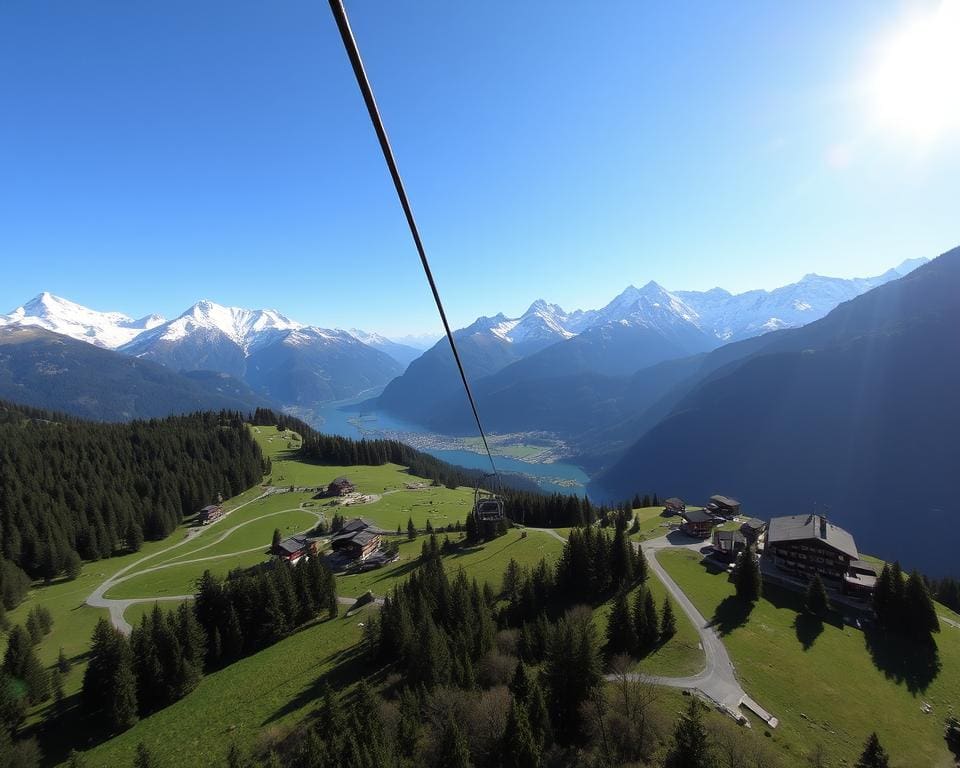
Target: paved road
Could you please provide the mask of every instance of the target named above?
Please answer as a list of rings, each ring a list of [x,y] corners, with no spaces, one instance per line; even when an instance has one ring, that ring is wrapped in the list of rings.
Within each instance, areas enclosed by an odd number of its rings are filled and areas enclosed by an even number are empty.
[[[191,541],[203,532],[212,530],[214,526],[229,518],[230,514],[269,495],[269,491],[233,509],[223,517],[207,526],[200,528],[191,528],[181,540],[171,546],[143,557],[120,570],[101,583],[86,599],[86,604],[92,607],[108,609],[112,625],[125,634],[129,634],[132,628],[123,615],[127,608],[138,603],[150,603],[158,601],[179,601],[193,599],[194,595],[182,595],[121,599],[111,599],[104,596],[107,591],[122,582],[140,575],[182,565],[219,559],[245,553],[263,550],[267,544],[236,552],[189,559],[185,560],[174,557],[154,566],[134,571],[145,562],[171,552]],[[323,512],[307,508],[299,507],[266,514],[231,527],[211,542],[195,550],[190,555],[205,550],[223,541],[241,527],[264,518],[293,511],[303,511],[313,515],[319,520],[323,517]]]
[[[641,546],[650,567],[661,580],[672,597],[690,619],[697,630],[706,660],[705,668],[698,674],[687,677],[668,677],[637,674],[630,677],[655,684],[698,691],[736,719],[741,717],[740,706],[744,704],[772,727],[776,727],[778,721],[749,697],[739,683],[732,663],[722,641],[710,623],[697,609],[657,560],[657,553],[666,549],[689,549],[699,552],[705,545],[705,541],[686,538],[676,531],[666,536],[642,542]]]

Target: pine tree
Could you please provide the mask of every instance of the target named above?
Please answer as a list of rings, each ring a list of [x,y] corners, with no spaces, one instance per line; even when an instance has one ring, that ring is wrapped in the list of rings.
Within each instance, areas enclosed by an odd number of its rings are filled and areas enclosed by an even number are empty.
[[[889,764],[889,758],[885,750],[880,743],[877,735],[874,731],[868,738],[863,751],[855,766],[858,768],[888,768]]]
[[[822,617],[827,613],[829,606],[827,594],[824,586],[819,574],[815,574],[813,579],[809,582],[806,593],[805,600],[805,608],[807,612],[813,615]]]
[[[713,768],[715,762],[712,757],[703,720],[703,705],[694,697],[690,697],[690,701],[686,712],[681,715],[674,729],[673,744],[666,757],[663,768]]]
[[[668,640],[676,634],[676,621],[671,600],[665,595],[661,616],[660,635],[664,641]]]
[[[940,626],[935,607],[928,588],[923,579],[917,571],[913,569],[905,585],[903,615],[906,632],[915,637],[921,638],[940,631]]]
[[[282,538],[279,528],[275,528],[272,537],[271,549],[271,553],[276,555],[280,553],[280,545]]]
[[[756,602],[760,598],[762,585],[762,581],[757,558],[752,548],[748,548],[741,555],[734,572],[734,579],[737,596],[740,600],[750,603]]]
[[[608,656],[633,653],[638,645],[638,638],[631,620],[626,592],[621,590],[615,599],[608,617],[606,635],[606,649]]]
[[[645,636],[638,638],[644,651],[650,651],[657,643],[659,639],[659,616],[657,611],[654,597],[650,590],[645,590],[643,607],[644,615],[644,623],[646,630]]]
[[[641,546],[634,548],[634,577],[640,584],[645,583],[649,576],[648,564],[644,553]]]
[[[525,706],[527,706],[531,690],[531,682],[526,665],[520,660],[516,666],[514,674],[509,687],[510,692],[519,703]]]
[[[640,526],[639,515],[634,515],[632,521],[629,532],[632,535],[640,532]]]
[[[553,738],[549,712],[543,689],[535,678],[531,683],[531,687],[527,704],[528,716],[532,733],[539,749],[543,751],[552,743]]]
[[[512,698],[507,721],[501,744],[501,765],[505,768],[539,768],[542,764],[541,753],[532,733],[525,708]]]
[[[462,730],[452,715],[447,716],[441,736],[438,759],[438,764],[452,768],[471,768],[472,764],[467,739]]]
[[[407,536],[409,540],[414,540],[417,535],[416,529],[411,517],[408,518],[407,531]]]

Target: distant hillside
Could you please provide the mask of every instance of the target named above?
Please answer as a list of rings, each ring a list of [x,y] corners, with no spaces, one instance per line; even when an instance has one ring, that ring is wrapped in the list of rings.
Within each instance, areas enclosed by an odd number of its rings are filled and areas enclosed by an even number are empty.
[[[863,548],[885,557],[896,557],[936,575],[957,570],[956,549],[960,535],[952,524],[956,503],[955,475],[960,414],[960,247],[899,280],[888,283],[842,305],[818,322],[774,335],[761,350],[715,370],[687,393],[607,471],[597,478],[592,490],[604,496],[620,497],[654,484],[661,493],[679,494],[695,502],[719,491],[738,496],[749,514],[762,517],[829,507],[831,517],[852,528]]]
[[[115,421],[158,417],[201,410],[235,410],[248,411],[271,402],[255,394],[243,383],[224,375],[205,372],[184,376],[155,363],[127,356],[36,327],[0,327],[0,397],[35,407],[62,411],[84,418]]]

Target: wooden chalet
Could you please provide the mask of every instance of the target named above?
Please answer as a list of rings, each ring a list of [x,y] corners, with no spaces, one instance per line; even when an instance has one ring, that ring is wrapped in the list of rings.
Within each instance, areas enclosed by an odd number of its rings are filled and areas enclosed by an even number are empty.
[[[200,510],[197,514],[197,523],[201,525],[206,525],[222,517],[224,513],[222,505],[208,505]]]
[[[740,531],[750,544],[762,543],[767,529],[767,523],[757,518],[752,518],[744,522],[740,527]]]
[[[735,499],[720,495],[711,496],[706,506],[706,510],[711,514],[730,519],[740,514],[741,504]]]
[[[686,507],[684,502],[680,499],[676,497],[665,499],[664,504],[664,513],[668,515],[679,515],[685,511]]]
[[[708,538],[716,524],[712,515],[705,511],[701,510],[685,510],[681,514],[682,521],[681,530],[688,535],[698,538]]]
[[[305,535],[296,535],[280,542],[278,546],[277,554],[280,559],[293,563],[297,563],[304,555],[316,555],[318,551],[318,539],[309,537]]]
[[[748,545],[746,537],[739,531],[722,531],[718,530],[713,532],[713,542],[714,556],[728,562],[734,562],[741,552],[745,551]]]
[[[356,518],[347,522],[343,526],[331,540],[331,547],[335,552],[339,552],[354,560],[364,561],[379,550],[383,532],[369,521],[360,518]]]
[[[859,555],[853,536],[844,529],[829,522],[826,517],[814,514],[805,514],[772,518],[767,533],[764,557],[781,570],[811,580],[815,574],[840,586],[852,563],[859,560]]]
[[[332,481],[327,488],[327,494],[330,496],[343,496],[355,491],[356,489],[353,483],[346,476],[341,476]]]

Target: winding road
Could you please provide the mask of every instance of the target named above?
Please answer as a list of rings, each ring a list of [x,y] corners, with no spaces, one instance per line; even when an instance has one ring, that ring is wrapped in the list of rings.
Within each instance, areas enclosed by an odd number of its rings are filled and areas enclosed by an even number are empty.
[[[696,675],[685,677],[667,677],[638,674],[628,674],[628,679],[640,680],[654,684],[697,691],[740,722],[744,718],[739,708],[744,705],[774,729],[779,721],[748,696],[738,681],[733,664],[721,639],[712,625],[697,609],[682,590],[663,568],[657,559],[657,553],[667,549],[689,549],[698,553],[705,545],[705,541],[686,537],[676,531],[666,536],[643,542],[639,545],[643,551],[649,566],[658,576],[671,596],[689,618],[698,632],[706,661],[705,668]]]
[[[171,546],[145,556],[121,569],[106,579],[86,598],[85,603],[91,607],[107,609],[113,626],[128,636],[133,628],[124,617],[125,611],[134,604],[162,601],[181,601],[194,599],[194,595],[173,595],[124,599],[106,598],[105,594],[114,586],[134,577],[164,569],[200,562],[210,561],[263,550],[269,545],[265,544],[239,551],[183,560],[175,557],[144,569],[134,570],[145,562],[166,554],[190,542],[228,518],[233,513],[269,495],[273,492],[268,491],[232,509],[223,517],[207,526],[189,529],[183,538]],[[300,511],[313,515],[318,521],[324,517],[324,513],[310,508],[297,507],[268,513],[238,524],[226,530],[214,540],[190,553],[195,554],[216,545],[244,526],[271,516]]]

